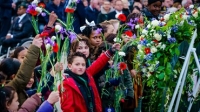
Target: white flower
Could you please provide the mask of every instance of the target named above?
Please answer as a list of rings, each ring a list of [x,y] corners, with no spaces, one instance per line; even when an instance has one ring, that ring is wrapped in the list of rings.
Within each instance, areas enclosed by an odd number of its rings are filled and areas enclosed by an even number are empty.
[[[152,48],[151,46],[151,53],[156,53],[157,52],[157,48],[153,46]]]
[[[150,72],[147,72],[147,76],[148,78],[152,75],[151,74]]]
[[[148,70],[151,72],[155,71],[154,70],[153,64],[152,66],[148,67]]]
[[[126,56],[126,54],[125,53],[121,51],[122,52],[118,52],[119,55],[122,56]]]
[[[121,42],[121,39],[117,38],[114,38],[113,41],[116,42]]]
[[[37,5],[38,4],[38,0],[34,0],[31,4],[33,5]]]
[[[163,51],[166,47],[166,44],[164,44],[160,47]]]
[[[62,30],[62,27],[60,25],[56,25],[55,27],[55,31],[58,32]]]
[[[181,17],[185,20],[189,17],[189,16],[185,14]]]
[[[42,12],[42,8],[38,7],[36,7],[35,10],[36,11],[40,13]]]
[[[157,33],[155,34],[154,35],[155,39],[158,41],[160,41],[162,39],[162,35],[161,35]]]
[[[160,23],[162,24],[163,26],[167,23],[163,21],[163,22]]]
[[[53,42],[56,38],[56,36],[52,36],[51,39]]]
[[[138,29],[140,26],[137,24],[135,27],[135,29]]]
[[[148,32],[146,29],[143,29],[142,34],[146,35]]]
[[[200,7],[198,7],[197,10],[200,11]]]
[[[170,14],[165,14],[164,17],[164,21],[168,21],[170,17]]]
[[[153,20],[151,23],[153,27],[155,27],[159,25],[159,21],[157,20]]]
[[[148,47],[150,47],[152,45],[149,43],[145,45]]]
[[[48,43],[45,45],[46,49],[48,49],[52,46]]]
[[[189,8],[192,9],[194,8],[194,5],[190,5]]]
[[[148,30],[151,26],[149,23],[147,26]]]
[[[142,72],[146,73],[147,71],[147,69],[146,68],[142,68]]]
[[[119,15],[123,13],[118,13],[115,15],[115,19],[116,17],[118,20]]]
[[[140,44],[138,44],[137,47],[139,50],[142,49],[142,45]]]
[[[198,12],[197,11],[192,14],[196,19],[198,16]]]

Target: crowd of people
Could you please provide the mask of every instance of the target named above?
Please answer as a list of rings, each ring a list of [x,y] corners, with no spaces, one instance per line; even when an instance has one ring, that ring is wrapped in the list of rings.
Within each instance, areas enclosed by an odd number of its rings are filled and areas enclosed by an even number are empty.
[[[132,63],[137,47],[129,44],[133,36],[137,37],[137,33],[134,28],[128,27],[124,29],[123,26],[131,20],[139,23],[142,27],[144,17],[151,21],[157,19],[159,20],[162,15],[166,13],[171,13],[177,11],[181,8],[188,8],[190,5],[199,3],[198,1],[186,0],[163,0],[106,0],[80,0],[73,14],[74,20],[73,25],[74,31],[77,35],[78,39],[75,39],[70,45],[67,58],[67,68],[61,63],[59,63],[54,60],[54,72],[51,66],[47,66],[47,74],[44,76],[49,80],[40,80],[41,78],[41,70],[40,49],[43,49],[44,44],[44,40],[34,32],[34,29],[31,23],[31,16],[27,12],[28,5],[33,1],[29,0],[0,0],[0,44],[2,47],[1,55],[6,53],[8,47],[15,48],[14,52],[7,58],[1,61],[0,66],[0,110],[3,112],[13,112],[17,111],[22,112],[31,112],[35,111],[40,112],[52,112],[55,110],[54,105],[56,102],[60,102],[60,107],[63,112],[113,112],[117,111],[128,112],[146,112],[149,110],[145,110],[141,107],[145,106],[149,106],[142,103],[143,91],[142,78],[140,73],[137,73]],[[61,21],[65,21],[67,16],[65,12],[65,7],[68,6],[69,0],[41,0],[39,1],[45,4],[45,9],[52,13],[38,16],[38,28],[40,33],[47,32],[50,37],[54,35],[53,28],[54,30],[55,25],[62,25],[57,21],[58,17]],[[119,71],[120,77],[116,78],[107,78],[107,69],[112,76],[115,73],[112,67],[114,63],[113,59],[117,57],[111,57],[126,44],[123,50],[125,54],[123,60],[128,67]],[[55,72],[58,72],[63,71],[63,91],[60,86],[55,85],[54,81]],[[29,48],[21,46],[16,48],[14,47],[23,40],[30,37],[34,37],[33,41]],[[115,97],[116,87],[116,86],[123,85],[123,91],[120,95],[124,98],[115,103],[118,96]],[[122,31],[121,40],[123,44],[115,43],[115,39],[118,31]],[[123,14],[127,17],[126,21],[118,21],[116,17],[117,14]],[[38,85],[40,81],[42,81],[43,86],[41,92],[38,94]],[[124,32],[131,31],[132,35],[131,36],[126,33]],[[100,28],[102,33],[96,33]],[[55,91],[53,88],[56,86],[59,88]],[[52,57],[55,57],[56,53],[52,53]],[[136,17],[138,20],[134,21]],[[136,78],[138,82],[134,81]]]

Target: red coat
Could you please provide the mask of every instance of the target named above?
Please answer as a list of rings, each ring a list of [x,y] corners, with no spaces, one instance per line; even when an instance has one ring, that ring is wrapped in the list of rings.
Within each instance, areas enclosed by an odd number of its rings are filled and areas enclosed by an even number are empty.
[[[73,78],[67,78],[63,80],[64,91],[62,92],[61,101],[61,108],[63,111],[64,112],[87,112],[87,109],[86,104],[82,95],[80,91]],[[87,68],[86,73],[88,76],[89,80],[89,84],[92,88],[94,95],[95,108],[94,112],[102,112],[102,108],[101,101],[97,88],[95,84],[95,82],[92,76],[99,72],[106,64],[110,58],[108,57],[110,56],[106,54],[109,52],[105,52],[107,53],[102,54],[91,66]]]

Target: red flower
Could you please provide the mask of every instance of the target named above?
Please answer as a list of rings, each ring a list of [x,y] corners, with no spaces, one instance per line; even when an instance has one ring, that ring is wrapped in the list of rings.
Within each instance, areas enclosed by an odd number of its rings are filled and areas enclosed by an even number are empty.
[[[150,48],[145,48],[145,54],[149,54],[150,52]]]
[[[45,38],[43,37],[48,37],[49,36],[48,32],[42,32],[40,35],[40,37]]]
[[[152,41],[156,44],[154,45],[158,45],[159,42],[155,39]]]
[[[56,42],[53,47],[53,52],[57,53],[59,50],[58,44]]]
[[[122,62],[119,64],[119,69],[121,70],[125,70],[127,68],[126,63]]]
[[[33,9],[32,9],[30,11],[29,9],[29,13],[33,16],[35,16],[39,13]]]
[[[134,36],[133,35],[133,33],[129,30],[125,32],[126,35],[130,37]]]
[[[139,24],[143,24],[143,20],[141,19],[139,19],[138,22]]]
[[[66,8],[65,11],[67,13],[74,13],[75,10],[72,8]]]
[[[38,6],[42,8],[45,8],[46,4],[45,6],[45,3],[41,2],[37,4],[39,5]]]
[[[126,20],[126,16],[124,14],[120,14],[118,17],[118,18],[120,21],[125,22]]]
[[[123,103],[126,101],[123,99],[123,98],[119,101]]]
[[[164,21],[164,20],[163,16],[160,20],[160,21]]]

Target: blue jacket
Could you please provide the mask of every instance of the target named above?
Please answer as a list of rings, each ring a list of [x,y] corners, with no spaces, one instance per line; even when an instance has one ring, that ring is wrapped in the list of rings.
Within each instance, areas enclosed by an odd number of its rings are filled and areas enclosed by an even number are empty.
[[[12,14],[12,0],[0,0],[0,18],[6,17],[7,18],[11,18]]]
[[[48,101],[44,101],[46,102],[43,102],[37,111],[38,112],[53,112],[53,107]]]
[[[66,15],[64,6],[63,2],[62,4],[61,2],[59,6],[57,6],[53,3],[51,1],[48,5],[47,3],[46,10],[48,10],[50,12],[54,11],[60,20],[61,19],[64,23],[66,20]],[[47,24],[49,19],[48,13],[46,17],[45,15],[45,20]]]
[[[86,20],[87,18],[88,22],[90,22],[94,21],[95,23],[96,25],[97,23],[98,14],[101,13],[96,9],[94,9],[94,11],[89,7],[91,6],[89,6],[85,8]]]

